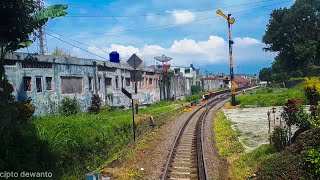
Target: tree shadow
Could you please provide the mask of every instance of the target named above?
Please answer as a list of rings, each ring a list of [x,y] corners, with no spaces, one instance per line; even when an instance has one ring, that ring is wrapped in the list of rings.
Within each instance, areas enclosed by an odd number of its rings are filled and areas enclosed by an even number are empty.
[[[48,141],[40,139],[38,130],[37,129],[33,122],[29,122],[21,124],[13,123],[8,126],[4,126],[0,127],[0,140],[1,144],[0,149],[0,172],[18,172],[20,177],[20,173],[27,172],[40,172],[44,173],[47,172],[47,179],[51,173],[51,178],[56,179],[60,179],[62,176],[61,172],[57,172],[57,165],[56,161],[57,157],[51,150]]]
[[[42,173],[40,178],[36,179],[43,179],[47,178],[56,179],[61,179],[62,173],[58,171],[57,155],[52,151],[49,144],[47,140],[41,139],[40,135],[41,133],[34,122],[34,120],[23,120],[19,119],[21,113],[16,106],[17,102],[13,102],[5,104],[8,111],[0,111],[3,113],[0,117],[0,143],[1,141],[0,150],[0,172],[16,172],[17,177],[14,179],[25,179],[21,176],[25,172]],[[23,83],[19,86],[19,88],[16,95],[17,99],[15,99],[19,102],[24,101],[28,98],[24,90]],[[4,117],[9,117],[10,121],[7,123],[2,123],[5,121]],[[10,92],[7,94],[11,94]]]

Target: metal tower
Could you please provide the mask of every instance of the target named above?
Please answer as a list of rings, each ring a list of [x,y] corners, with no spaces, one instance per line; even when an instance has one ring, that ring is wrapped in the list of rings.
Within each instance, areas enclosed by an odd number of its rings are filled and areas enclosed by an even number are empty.
[[[44,44],[45,39],[44,34],[45,34],[44,29],[45,28],[41,27],[38,29],[39,33],[39,54],[44,55],[45,53],[45,42]],[[36,0],[37,2],[38,9],[39,11],[43,9],[44,8],[44,4],[43,0]]]

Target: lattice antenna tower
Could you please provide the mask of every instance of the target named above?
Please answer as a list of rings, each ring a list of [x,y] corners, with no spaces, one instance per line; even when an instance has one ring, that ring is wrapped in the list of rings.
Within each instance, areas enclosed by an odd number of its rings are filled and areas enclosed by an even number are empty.
[[[38,29],[39,35],[38,34],[39,42],[39,54],[44,55],[45,53],[45,43],[46,45],[45,38],[45,34],[44,29],[45,28],[41,27]],[[36,0],[38,8],[39,11],[43,9],[44,7],[44,0]]]

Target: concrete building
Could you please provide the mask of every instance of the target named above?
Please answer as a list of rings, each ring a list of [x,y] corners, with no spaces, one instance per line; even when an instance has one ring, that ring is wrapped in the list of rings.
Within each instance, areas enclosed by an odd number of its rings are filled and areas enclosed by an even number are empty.
[[[197,73],[198,73],[197,69],[193,68],[195,67],[190,67],[174,66],[170,66],[170,71],[171,69],[174,73],[174,75],[181,77],[193,78],[197,78]]]
[[[125,62],[118,63],[98,60],[68,57],[58,57],[47,55],[32,55],[25,53],[11,53],[6,55],[5,67],[7,78],[14,88],[13,94],[17,101],[25,99],[29,97],[31,98],[36,107],[36,115],[52,113],[57,113],[61,100],[66,97],[75,98],[80,102],[83,110],[87,110],[91,103],[91,98],[93,93],[97,94],[101,97],[103,105],[120,106],[129,107],[131,102],[129,98],[124,95],[121,91],[121,86],[131,93],[134,93],[134,83],[131,81],[130,72],[134,70]],[[137,83],[138,91],[140,95],[139,104],[150,104],[160,100],[160,96],[161,74],[153,69],[142,65],[137,69],[142,71],[142,80]],[[168,90],[170,98],[174,95],[182,98],[191,93],[191,86],[197,84],[201,85],[202,81],[193,76],[187,77],[171,76]],[[219,87],[218,85],[211,85],[206,89],[213,90]],[[218,84],[213,80],[208,80],[203,82]],[[190,74],[194,73],[191,67]]]

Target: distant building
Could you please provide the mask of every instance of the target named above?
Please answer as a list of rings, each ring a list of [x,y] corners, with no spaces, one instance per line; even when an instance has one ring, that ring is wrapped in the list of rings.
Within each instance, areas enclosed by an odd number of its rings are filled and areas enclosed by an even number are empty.
[[[67,97],[72,98],[76,98],[81,105],[82,110],[85,112],[90,105],[92,94],[98,94],[102,101],[102,105],[120,106],[129,107],[131,103],[130,99],[121,92],[122,87],[131,93],[134,93],[134,84],[129,74],[134,70],[125,62],[120,62],[117,53],[111,54],[110,59],[114,62],[98,60],[70,57],[60,57],[49,55],[33,55],[26,53],[8,53],[5,58],[5,68],[7,80],[15,87],[13,94],[18,102],[19,101],[30,97],[36,108],[35,115],[40,115],[57,112],[63,98]],[[216,79],[203,79],[197,78],[197,74],[198,70],[192,67],[171,67],[172,71],[176,70],[176,75],[172,75],[168,86],[164,89],[160,88],[163,83],[161,79],[162,72],[157,70],[158,67],[147,67],[141,64],[138,70],[142,71],[142,80],[137,82],[137,90],[140,95],[139,104],[149,104],[157,102],[164,98],[162,94],[164,90],[170,98],[173,96],[181,98],[191,94],[191,85],[199,85],[205,87],[206,90],[214,90],[219,88],[221,81]]]
[[[236,76],[235,75],[234,80],[236,84],[237,89],[238,88],[248,86],[252,85],[251,84],[250,80],[249,80],[242,76]]]
[[[193,78],[197,78],[198,70],[193,67],[189,67],[177,66],[171,66],[170,69],[171,70],[175,73],[173,74],[180,77]]]

